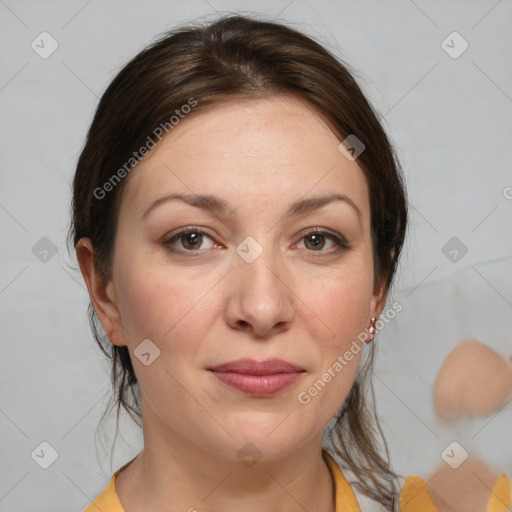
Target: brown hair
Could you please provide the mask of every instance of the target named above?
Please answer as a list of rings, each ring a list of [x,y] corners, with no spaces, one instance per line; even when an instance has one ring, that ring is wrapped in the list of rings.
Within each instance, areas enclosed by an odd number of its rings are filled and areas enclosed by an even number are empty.
[[[96,267],[106,279],[112,276],[112,259],[120,201],[127,179],[119,180],[106,195],[97,193],[132,156],[134,151],[150,141],[157,143],[156,128],[167,123],[180,107],[194,98],[196,111],[232,99],[254,99],[286,94],[301,98],[322,114],[341,141],[352,133],[366,146],[357,160],[367,179],[370,197],[372,241],[375,285],[390,289],[405,236],[407,217],[407,201],[398,159],[376,115],[346,65],[325,48],[307,36],[285,25],[230,14],[208,24],[196,23],[169,32],[146,48],[123,67],[102,95],[78,162],[73,186],[72,223],[69,234],[75,245],[83,236],[92,240]],[[328,437],[328,448],[358,477],[358,489],[390,510],[396,506],[397,487],[396,476],[390,468],[388,450],[375,412],[371,376],[373,366],[374,348],[373,344]],[[122,406],[137,424],[141,425],[140,392],[127,347],[114,345],[106,337],[90,302],[89,319],[95,339],[112,364],[111,378],[114,390],[110,407],[117,405],[117,421]]]

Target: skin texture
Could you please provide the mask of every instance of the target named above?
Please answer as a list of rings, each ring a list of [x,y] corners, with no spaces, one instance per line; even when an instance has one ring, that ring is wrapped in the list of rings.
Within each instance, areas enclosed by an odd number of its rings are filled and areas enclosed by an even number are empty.
[[[292,97],[225,103],[187,117],[131,172],[120,208],[111,281],[102,280],[94,268],[89,239],[80,240],[76,255],[104,331],[114,343],[128,346],[142,392],[144,450],[119,476],[115,487],[126,511],[215,510],[333,511],[333,481],[321,456],[322,431],[342,405],[352,386],[364,347],[306,406],[298,401],[299,392],[307,391],[383,310],[386,293],[374,287],[369,195],[365,178],[356,161],[350,161],[338,150],[339,140],[312,107]],[[281,358],[306,370],[295,384],[271,397],[252,397],[226,386],[206,369],[211,366],[245,357],[256,359]],[[213,194],[232,204],[236,211],[221,216],[176,200],[163,203],[143,218],[143,213],[157,198],[177,193]],[[360,211],[360,217],[349,203],[336,200],[314,211],[291,217],[283,216],[293,201],[336,192],[348,196]],[[172,244],[186,254],[173,253],[162,243],[171,239],[180,227],[197,226],[209,232],[191,250],[185,235]],[[351,248],[336,250],[336,243],[326,236],[316,248],[307,233],[317,227],[345,237]],[[264,250],[251,264],[241,258],[235,249],[250,235]],[[133,352],[147,338],[161,351],[152,364],[145,367]],[[242,464],[236,453],[251,442],[262,456],[252,468]]]

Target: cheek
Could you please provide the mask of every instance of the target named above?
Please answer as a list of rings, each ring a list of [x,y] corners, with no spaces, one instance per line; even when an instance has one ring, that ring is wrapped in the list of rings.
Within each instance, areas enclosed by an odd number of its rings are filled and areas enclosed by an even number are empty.
[[[119,290],[118,302],[124,328],[127,335],[127,344],[132,345],[143,339],[149,338],[158,346],[168,343],[173,338],[185,338],[198,337],[199,332],[190,333],[191,325],[199,327],[202,321],[190,322],[199,315],[203,318],[207,315],[212,298],[205,294],[205,290],[209,290],[213,286],[213,282],[209,285],[210,278],[198,277],[194,279],[187,278],[185,272],[171,272],[169,268],[165,269],[141,262],[131,261],[125,261],[119,266],[117,290]]]
[[[335,279],[322,281],[321,293],[314,293],[310,287],[306,303],[311,304],[312,318],[308,325],[318,327],[310,329],[310,337],[317,342],[310,348],[316,352],[318,364],[301,392],[299,402],[305,405],[305,414],[317,414],[324,421],[328,421],[342,405],[352,386],[358,370],[365,344],[362,338],[367,322],[370,303],[372,296],[372,271],[365,265],[358,266],[354,265],[337,275]]]
[[[352,287],[347,283],[330,283],[315,297],[310,298],[313,311],[325,320],[328,327],[333,331],[332,335],[338,337],[343,333],[347,334],[357,327],[361,327],[361,323],[366,316],[371,295],[356,287]]]
[[[346,342],[348,338],[357,335],[366,325],[372,294],[372,274],[371,267],[364,265],[345,266],[340,272],[325,277],[302,287],[301,295],[309,306],[312,314],[324,324],[326,338],[331,338],[334,344],[339,348],[341,343]]]
[[[175,321],[174,315],[178,314],[174,304],[181,304],[175,290],[169,290],[160,282],[151,279],[151,275],[132,273],[123,273],[121,292],[119,298],[119,307],[124,328],[127,335],[127,344],[131,345],[147,337],[159,345],[158,341],[166,330],[171,329]]]
[[[150,266],[129,265],[120,267],[118,276],[120,283],[119,305],[126,340],[137,377],[147,397],[151,397],[156,400],[168,399],[177,405],[185,399],[180,383],[186,382],[188,368],[196,358],[204,338],[208,337],[216,313],[215,308],[216,298],[215,293],[204,294],[209,288],[203,279],[194,285],[183,273],[158,271]],[[146,366],[137,358],[138,348],[142,341],[148,339],[159,349],[158,358],[150,365]]]

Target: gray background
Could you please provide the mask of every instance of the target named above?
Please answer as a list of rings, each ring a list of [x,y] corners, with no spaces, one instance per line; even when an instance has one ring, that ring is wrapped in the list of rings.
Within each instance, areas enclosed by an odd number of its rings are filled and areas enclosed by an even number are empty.
[[[107,484],[113,471],[141,450],[141,434],[128,420],[121,423],[121,434],[110,465],[110,439],[95,444],[94,434],[110,390],[108,366],[92,339],[86,320],[87,293],[73,258],[68,257],[65,244],[72,174],[99,96],[120,67],[160,33],[199,16],[209,18],[217,11],[257,12],[294,25],[322,42],[358,70],[356,77],[382,117],[404,166],[411,206],[411,229],[392,300],[400,301],[404,309],[380,332],[376,380],[378,404],[397,472],[427,476],[442,460],[440,454],[453,440],[494,467],[512,474],[512,407],[510,403],[496,415],[444,425],[433,413],[431,389],[439,367],[450,350],[464,337],[474,337],[504,354],[512,354],[512,199],[511,145],[512,137],[512,1],[317,1],[295,0],[251,2],[218,0],[178,2],[23,1],[0,0],[0,32],[2,63],[0,72],[1,150],[0,222],[2,237],[0,299],[2,338],[0,365],[0,511],[35,512],[83,510]],[[49,469],[42,469],[30,455],[45,440],[59,455]],[[59,43],[55,52],[44,60],[30,45],[45,30]],[[441,44],[455,30],[470,44],[465,52],[453,59]],[[441,249],[454,236],[468,249],[466,254],[452,262]],[[461,40],[454,39],[452,53],[461,50]],[[50,246],[46,236],[58,252],[41,253]]]

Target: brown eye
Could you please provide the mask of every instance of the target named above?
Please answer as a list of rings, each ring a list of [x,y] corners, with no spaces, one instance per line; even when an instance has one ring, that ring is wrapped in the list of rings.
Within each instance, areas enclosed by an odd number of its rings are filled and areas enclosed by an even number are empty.
[[[189,253],[202,251],[212,247],[214,245],[212,237],[210,236],[203,230],[190,227],[181,230],[166,241],[163,242],[163,245],[173,252]],[[211,241],[209,246],[207,244],[207,240]]]
[[[303,236],[301,240],[304,240],[304,246],[309,252],[330,253],[334,253],[340,250],[346,250],[350,249],[350,245],[344,238],[324,231],[312,231]],[[326,246],[331,241],[331,245],[326,247]]]
[[[201,245],[203,235],[199,233],[195,232],[191,232],[185,235],[181,235],[177,238],[182,240],[182,244],[185,249],[190,249],[194,250],[198,249]]]
[[[321,234],[316,233],[312,233],[303,238],[306,240],[305,244],[307,248],[312,248],[313,250],[322,249],[325,245],[325,236]]]

